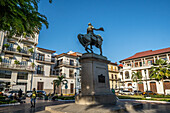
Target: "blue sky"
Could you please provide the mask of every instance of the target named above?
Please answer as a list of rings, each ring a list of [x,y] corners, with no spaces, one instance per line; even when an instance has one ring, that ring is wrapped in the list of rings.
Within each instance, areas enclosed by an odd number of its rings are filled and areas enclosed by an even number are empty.
[[[38,46],[48,49],[55,50],[57,54],[63,53],[67,52],[71,50],[77,52],[85,53],[84,47],[78,42],[77,35],[80,33],[85,34],[89,23],[90,21],[95,28],[103,27],[106,30],[103,32],[95,31],[95,34],[100,34],[104,39],[102,47],[103,49],[103,55],[113,62],[117,62],[123,59],[133,55],[138,52],[149,50],[153,50],[165,48],[170,47],[170,0],[53,0],[53,3],[51,4],[46,0],[41,0],[39,6],[39,11],[47,17],[49,23],[49,27],[47,30],[44,26],[40,33]],[[94,52],[99,54],[99,49],[94,48]]]

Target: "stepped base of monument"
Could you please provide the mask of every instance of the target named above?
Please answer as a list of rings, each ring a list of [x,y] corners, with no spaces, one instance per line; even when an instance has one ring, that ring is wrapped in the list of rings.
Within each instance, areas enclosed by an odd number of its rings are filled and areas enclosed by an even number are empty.
[[[104,95],[77,95],[75,99],[75,103],[78,104],[82,105],[86,105],[101,104],[111,104],[115,105],[117,103],[117,99],[116,95],[111,94],[108,94]]]

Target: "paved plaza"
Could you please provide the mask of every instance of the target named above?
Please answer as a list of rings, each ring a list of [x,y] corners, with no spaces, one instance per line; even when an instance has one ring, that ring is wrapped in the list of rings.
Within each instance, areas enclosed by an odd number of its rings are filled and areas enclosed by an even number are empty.
[[[53,110],[56,109],[62,106],[66,108],[70,104],[74,104],[74,102],[65,101],[51,101],[37,100],[37,103],[35,108],[31,108],[30,106],[29,99],[26,99],[26,103],[14,106],[0,107],[0,113],[53,113],[52,109]],[[137,103],[142,103],[142,106],[134,107],[131,106],[132,102],[126,101],[120,101],[118,105],[113,105],[112,112],[108,112],[110,113],[114,112],[131,113],[168,113],[170,110],[170,104],[155,103],[139,102],[134,102]],[[92,105],[86,108],[87,111],[90,111],[90,113],[96,112],[99,113],[103,113],[104,110],[110,111],[111,106],[98,106],[98,107]],[[75,108],[69,108],[73,111],[77,111],[71,113],[81,113],[80,109],[84,109],[83,106],[82,106],[78,105],[80,106],[75,106]],[[52,108],[51,111],[45,111],[45,107],[50,108]],[[123,105],[122,107],[122,103],[126,103]],[[94,110],[95,107],[98,109]],[[119,109],[120,108],[122,109]],[[113,111],[114,110],[116,111]]]

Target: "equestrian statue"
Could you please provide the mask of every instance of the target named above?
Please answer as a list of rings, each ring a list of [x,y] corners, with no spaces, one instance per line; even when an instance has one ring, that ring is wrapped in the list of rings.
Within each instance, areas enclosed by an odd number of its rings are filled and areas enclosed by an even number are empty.
[[[89,49],[91,52],[92,53],[93,53],[92,46],[95,46],[100,49],[100,55],[102,55],[102,46],[101,48],[103,39],[100,35],[95,35],[93,31],[93,30],[100,31],[104,31],[104,29],[102,27],[98,29],[94,28],[90,22],[88,25],[87,32],[87,34],[78,34],[78,38],[80,42],[85,48],[85,49],[89,54]],[[88,47],[90,44],[90,48]]]

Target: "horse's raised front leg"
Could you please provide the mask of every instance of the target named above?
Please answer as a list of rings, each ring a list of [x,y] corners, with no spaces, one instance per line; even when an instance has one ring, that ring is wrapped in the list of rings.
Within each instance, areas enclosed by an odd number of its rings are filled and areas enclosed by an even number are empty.
[[[88,42],[85,46],[85,50],[89,53],[90,53],[88,50],[92,51],[90,52],[92,53],[93,53],[92,49],[88,48],[88,45],[90,45],[90,42]]]

